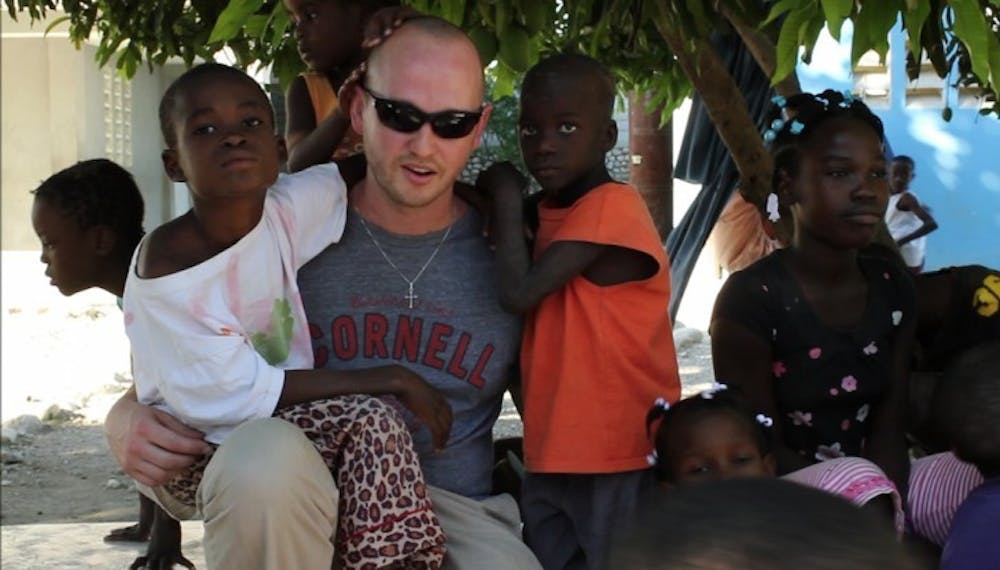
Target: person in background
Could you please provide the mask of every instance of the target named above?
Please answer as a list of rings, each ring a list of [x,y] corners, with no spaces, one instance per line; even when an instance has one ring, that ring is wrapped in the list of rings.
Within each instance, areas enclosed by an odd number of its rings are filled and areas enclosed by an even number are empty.
[[[905,263],[912,273],[919,274],[924,266],[926,246],[926,235],[938,229],[938,224],[930,213],[910,190],[910,184],[915,176],[915,163],[911,157],[904,155],[897,155],[891,160],[889,177],[891,193],[889,197],[885,215],[885,222],[892,237],[898,246]]]

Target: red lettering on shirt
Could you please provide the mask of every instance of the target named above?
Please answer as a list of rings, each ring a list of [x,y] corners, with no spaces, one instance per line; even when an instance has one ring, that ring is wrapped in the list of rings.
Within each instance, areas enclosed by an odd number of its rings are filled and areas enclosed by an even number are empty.
[[[457,378],[464,380],[468,372],[462,365],[471,337],[468,333],[462,333],[459,338],[457,346],[448,366],[448,372]]]
[[[349,316],[344,315],[337,318],[332,322],[331,329],[332,342],[334,351],[337,357],[342,360],[350,360],[356,357],[358,352],[357,331],[353,319]]]
[[[492,344],[487,344],[484,348],[479,358],[468,379],[468,382],[477,387],[482,388],[486,382],[483,373],[495,349]]]
[[[380,313],[367,313],[363,316],[341,315],[330,323],[330,337],[325,337],[322,327],[309,323],[309,335],[313,339],[315,368],[323,368],[328,365],[332,353],[339,360],[346,361],[358,358],[417,363],[439,370],[445,371],[451,376],[478,388],[482,388],[488,383],[484,375],[495,349],[491,343],[484,346],[471,370],[466,360],[470,353],[475,354],[477,347],[472,334],[465,332],[456,333],[454,327],[446,323],[432,322],[426,341],[422,335],[425,318],[399,314],[395,326],[391,327],[387,316]]]
[[[373,358],[377,356],[381,358],[388,358],[388,353],[385,342],[385,337],[388,331],[388,320],[384,315],[371,313],[366,313],[364,319],[364,354],[366,358]]]
[[[400,315],[397,322],[396,332],[393,353],[393,360],[403,360],[404,351],[406,359],[410,362],[417,362],[418,358],[418,353],[423,321],[422,317],[411,320],[409,316],[404,315]]]
[[[315,344],[314,353],[314,368],[318,369],[324,367],[328,361],[329,357],[329,350],[324,344]],[[310,323],[308,325],[310,337],[313,339],[322,339],[323,337],[322,329],[317,325]]]
[[[424,357],[422,362],[428,366],[439,370],[444,368],[444,361],[439,356],[440,352],[447,348],[446,338],[451,336],[454,329],[450,326],[442,323],[435,323],[432,327],[425,351]]]

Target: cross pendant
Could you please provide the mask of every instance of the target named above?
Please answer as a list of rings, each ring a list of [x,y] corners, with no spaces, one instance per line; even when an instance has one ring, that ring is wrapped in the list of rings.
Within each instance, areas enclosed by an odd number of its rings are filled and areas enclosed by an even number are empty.
[[[408,287],[408,294],[403,297],[408,300],[408,305],[409,309],[413,309],[414,304],[414,300],[419,297],[414,293],[414,284],[409,282]]]

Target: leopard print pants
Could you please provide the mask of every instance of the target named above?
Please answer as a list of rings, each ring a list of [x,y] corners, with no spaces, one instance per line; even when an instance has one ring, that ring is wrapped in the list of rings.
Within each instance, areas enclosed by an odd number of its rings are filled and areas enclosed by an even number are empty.
[[[340,494],[335,550],[339,565],[346,569],[398,568],[403,569],[435,569],[441,566],[445,553],[445,537],[432,507],[410,434],[395,411],[377,398],[353,395],[299,404],[277,410],[274,415],[298,426],[313,443],[332,473]],[[212,454],[210,453],[163,486],[176,500],[194,506],[196,492]]]

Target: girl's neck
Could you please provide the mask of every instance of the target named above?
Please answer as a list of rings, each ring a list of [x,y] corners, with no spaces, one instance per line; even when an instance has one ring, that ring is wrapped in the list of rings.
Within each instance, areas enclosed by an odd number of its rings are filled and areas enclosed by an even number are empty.
[[[856,249],[843,249],[832,247],[826,243],[807,235],[803,232],[797,231],[790,251],[792,265],[799,274],[821,281],[831,282],[840,280],[854,272],[858,271]]]
[[[238,200],[226,199],[203,203],[195,203],[191,211],[191,220],[204,243],[209,246],[222,250],[232,245],[244,237],[258,225],[263,213],[263,200]]]

